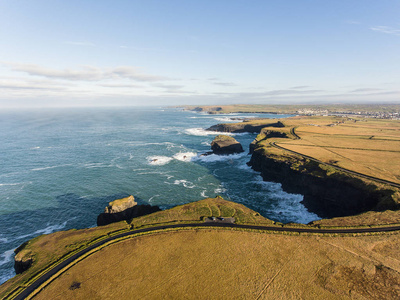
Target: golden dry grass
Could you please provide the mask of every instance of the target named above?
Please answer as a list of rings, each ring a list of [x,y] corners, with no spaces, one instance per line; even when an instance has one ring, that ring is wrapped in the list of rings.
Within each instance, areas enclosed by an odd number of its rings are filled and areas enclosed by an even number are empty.
[[[260,233],[226,230],[191,230],[138,237],[109,246],[78,263],[54,281],[38,294],[35,299],[237,299],[400,299],[400,263],[399,234],[355,237],[300,236]]]
[[[357,120],[335,117],[296,117],[287,119],[281,120],[288,128],[295,128],[295,132],[301,138],[300,140],[282,139],[273,139],[279,145],[296,152],[313,157],[324,162],[330,163],[334,162],[338,166],[371,176],[395,182],[400,183],[400,121],[394,120],[361,119]],[[268,149],[274,153],[279,153],[273,149]],[[336,124],[333,126],[328,126],[331,124]]]
[[[182,223],[191,223],[202,222],[203,217],[234,217],[236,223],[247,224],[257,224],[272,225],[274,222],[263,217],[258,213],[240,204],[227,201],[219,197],[215,198],[209,198],[195,202],[181,205],[165,211],[161,211],[148,215],[133,219],[129,224],[124,221],[94,228],[78,230],[61,231],[47,235],[42,235],[29,241],[23,250],[16,255],[23,257],[34,257],[34,261],[31,267],[23,273],[9,280],[0,286],[0,300],[16,287],[27,282],[33,275],[42,270],[59,261],[66,255],[96,241],[100,238],[105,238],[115,232],[131,228],[135,229],[163,224]]]

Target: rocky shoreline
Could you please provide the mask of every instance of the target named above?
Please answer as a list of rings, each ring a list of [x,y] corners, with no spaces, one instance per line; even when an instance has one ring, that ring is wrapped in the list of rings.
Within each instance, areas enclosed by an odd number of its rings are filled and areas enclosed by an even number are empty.
[[[303,203],[308,210],[317,214],[323,218],[328,218],[349,216],[373,210],[380,211],[388,209],[398,209],[398,205],[393,198],[394,190],[384,188],[374,183],[359,179],[341,172],[336,172],[332,175],[328,174],[329,170],[322,166],[306,159],[289,155],[277,157],[256,150],[253,153],[249,164],[255,171],[259,171],[264,181],[280,182],[284,191],[291,193],[303,194],[304,198]],[[296,164],[296,168],[292,167]]]
[[[237,132],[247,132],[254,133],[256,129],[263,132],[250,144],[251,159],[248,164],[254,170],[260,172],[263,180],[281,183],[284,191],[292,193],[304,195],[303,203],[307,209],[323,218],[344,217],[358,214],[369,211],[395,210],[399,208],[397,190],[369,180],[362,179],[347,173],[329,169],[329,167],[291,153],[276,155],[269,151],[265,145],[267,139],[276,138],[289,138],[290,132],[281,121],[273,123],[268,123],[249,126],[245,123],[219,124],[212,126],[208,130],[214,131]]]

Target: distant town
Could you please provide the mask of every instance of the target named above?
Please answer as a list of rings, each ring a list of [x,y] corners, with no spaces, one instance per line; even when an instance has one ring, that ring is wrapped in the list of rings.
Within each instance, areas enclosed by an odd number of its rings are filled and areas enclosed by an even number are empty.
[[[235,104],[236,105],[206,106],[180,106],[185,110],[196,111],[194,112],[213,114],[242,113],[260,113],[283,114],[289,114],[309,116],[332,116],[355,117],[360,117],[382,119],[400,120],[400,104],[362,104],[342,104],[306,105],[257,105]]]
[[[334,111],[314,109],[303,109],[295,111],[297,112],[295,113],[299,115],[314,116],[327,116],[331,115],[340,116],[347,116],[345,117],[356,116],[370,118],[384,119],[388,119],[399,120],[400,118],[400,112],[384,112],[376,111],[378,112],[358,111]]]

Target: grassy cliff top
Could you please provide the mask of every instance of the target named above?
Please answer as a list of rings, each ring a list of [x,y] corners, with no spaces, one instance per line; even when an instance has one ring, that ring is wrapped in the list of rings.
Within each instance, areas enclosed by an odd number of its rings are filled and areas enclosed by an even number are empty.
[[[278,286],[288,285],[303,296],[323,293],[324,296],[335,295],[331,288],[326,288],[323,282],[332,281],[333,290],[348,291],[347,281],[351,278],[357,286],[353,288],[359,293],[372,292],[378,296],[389,293],[384,284],[377,286],[374,274],[377,274],[391,284],[400,280],[400,267],[397,260],[389,258],[399,256],[398,234],[348,237],[309,235],[264,234],[240,230],[205,229],[201,230],[192,229],[179,232],[167,231],[125,240],[110,245],[84,259],[59,276],[47,287],[37,295],[38,299],[80,299],[112,297],[129,298],[134,292],[144,296],[150,293],[170,293],[178,297],[183,296],[176,288],[176,279],[188,289],[189,295],[236,295],[245,297],[262,294],[266,290],[257,283],[271,277],[264,273],[269,269],[272,275],[282,271],[288,260],[291,265],[277,281]],[[0,286],[0,298],[4,298],[9,292],[20,286],[29,284],[35,276],[69,255],[104,238],[129,230],[166,224],[193,223],[200,222],[207,217],[234,217],[236,223],[283,226],[263,217],[258,213],[240,204],[231,202],[218,197],[186,204],[135,219],[89,229],[62,231],[34,238],[21,247],[19,254],[33,257],[34,262],[28,270],[16,276]],[[203,288],[194,290],[194,286],[209,286],[213,288],[204,294]],[[224,278],[224,284],[212,285],[216,278]],[[303,286],[304,279],[311,275],[309,284]],[[340,281],[330,275],[333,272],[339,275]],[[311,266],[316,270],[305,271]],[[316,272],[323,267],[324,273]],[[295,277],[290,275],[297,269]],[[382,260],[383,255],[391,257]],[[171,281],[165,278],[176,278]],[[266,295],[274,296],[267,291]]]
[[[218,197],[216,198],[210,198],[195,202],[182,205],[163,211],[156,212],[152,214],[132,219],[128,222],[124,221],[103,226],[85,229],[62,231],[40,236],[28,241],[20,246],[16,255],[20,260],[29,259],[33,260],[32,266],[26,271],[16,276],[0,286],[0,297],[1,299],[11,290],[17,286],[29,282],[37,274],[51,265],[61,260],[65,257],[101,240],[120,233],[134,229],[177,223],[190,223],[203,222],[203,219],[209,217],[234,217],[236,223],[243,224],[259,224],[270,225],[275,223],[263,217],[258,213],[240,204],[234,203]]]

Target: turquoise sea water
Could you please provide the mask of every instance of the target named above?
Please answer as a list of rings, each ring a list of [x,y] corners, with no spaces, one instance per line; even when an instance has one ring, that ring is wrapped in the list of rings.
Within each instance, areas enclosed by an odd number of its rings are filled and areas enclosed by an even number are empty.
[[[247,114],[213,115],[200,114],[173,109],[153,108],[106,108],[100,109],[56,109],[21,111],[4,111],[0,113],[0,283],[13,276],[13,250],[22,243],[38,235],[66,229],[95,226],[97,215],[102,212],[109,201],[132,194],[141,203],[146,203],[166,208],[218,195],[243,204],[259,212],[264,216],[278,221],[307,223],[320,217],[307,211],[301,203],[302,196],[284,193],[279,183],[263,182],[260,175],[245,164],[249,161],[248,147],[255,134],[237,134],[233,136],[244,146],[246,153],[227,156],[212,155],[204,157],[199,155],[210,150],[210,143],[217,133],[203,130],[214,124],[238,121],[233,119],[239,117],[263,117],[274,118],[287,116]]]

